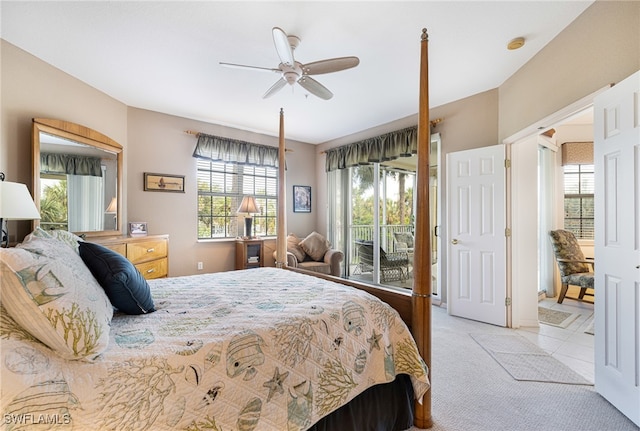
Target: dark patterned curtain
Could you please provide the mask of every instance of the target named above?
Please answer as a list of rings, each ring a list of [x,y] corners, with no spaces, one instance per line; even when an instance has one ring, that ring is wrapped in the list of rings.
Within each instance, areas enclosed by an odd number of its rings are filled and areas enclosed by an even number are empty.
[[[378,162],[378,163],[402,157],[407,157],[417,153],[417,127],[414,126],[350,144],[330,149],[326,151],[326,161],[325,168],[327,172],[339,169],[344,169],[350,167]]]
[[[278,148],[269,146],[255,144],[238,140],[199,133],[197,142],[193,153],[193,157],[216,161],[223,161],[229,163],[242,164],[278,168]]]
[[[57,153],[41,153],[40,157],[41,169],[41,173],[91,176],[102,177],[101,159],[99,157],[85,156]]]

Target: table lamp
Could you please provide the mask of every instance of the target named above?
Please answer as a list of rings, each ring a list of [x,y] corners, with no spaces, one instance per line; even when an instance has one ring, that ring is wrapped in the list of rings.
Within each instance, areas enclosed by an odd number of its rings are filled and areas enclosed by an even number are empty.
[[[116,197],[113,197],[110,202],[106,210],[105,209],[105,214],[114,214],[114,230],[118,229],[117,228],[117,201]]]
[[[245,213],[248,215],[245,218],[245,236],[248,238],[252,238],[251,230],[252,226],[252,218],[251,214],[259,213],[259,209],[255,200],[254,196],[244,196],[240,205],[237,211],[238,214]]]
[[[4,181],[5,176],[4,173],[0,173],[0,223],[1,231],[0,246],[7,247],[9,242],[8,226],[5,229],[5,220],[27,220],[40,219],[40,214],[25,184]]]

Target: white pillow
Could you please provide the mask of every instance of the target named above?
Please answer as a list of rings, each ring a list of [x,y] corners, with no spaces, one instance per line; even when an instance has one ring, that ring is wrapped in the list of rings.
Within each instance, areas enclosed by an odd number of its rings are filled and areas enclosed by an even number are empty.
[[[110,323],[113,314],[113,308],[104,291],[97,282],[78,254],[66,244],[54,238],[41,238],[33,237],[14,248],[0,249],[0,267],[2,279],[2,304],[10,316],[32,335],[65,359],[93,359],[108,347]]]

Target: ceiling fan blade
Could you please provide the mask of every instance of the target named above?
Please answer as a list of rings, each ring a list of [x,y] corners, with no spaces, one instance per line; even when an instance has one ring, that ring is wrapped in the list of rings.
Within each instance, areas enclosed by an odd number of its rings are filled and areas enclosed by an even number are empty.
[[[261,71],[272,72],[276,72],[281,73],[281,70],[276,68],[270,68],[255,66],[244,65],[231,63],[222,62],[218,63],[223,66],[231,68],[244,69],[248,69]]]
[[[311,93],[320,98],[325,100],[329,100],[333,97],[333,93],[317,81],[312,78],[308,76],[302,76],[297,82],[304,88]]]
[[[360,63],[358,57],[352,56],[348,57],[344,57],[322,60],[306,64],[302,66],[303,73],[306,75],[314,75],[330,73],[339,71],[355,67]]]
[[[262,97],[265,99],[271,96],[276,93],[283,88],[283,87],[287,85],[287,81],[283,78],[281,78],[273,84],[265,93]]]
[[[289,42],[287,34],[283,30],[278,27],[274,27],[272,31],[274,43],[277,53],[282,63],[289,66],[293,66],[295,62],[292,49]]]

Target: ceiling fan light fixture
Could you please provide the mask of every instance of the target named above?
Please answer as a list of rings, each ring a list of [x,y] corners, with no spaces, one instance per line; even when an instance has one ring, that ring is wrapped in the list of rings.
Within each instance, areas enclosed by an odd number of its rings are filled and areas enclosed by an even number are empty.
[[[518,37],[513,39],[509,42],[507,46],[508,50],[515,50],[520,48],[525,45],[525,41],[524,37]]]

